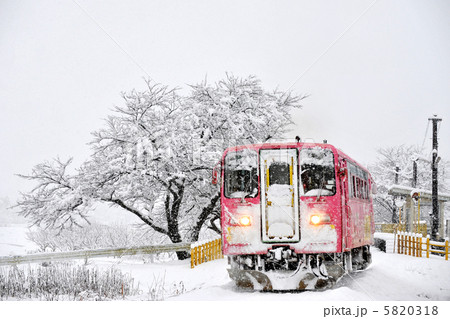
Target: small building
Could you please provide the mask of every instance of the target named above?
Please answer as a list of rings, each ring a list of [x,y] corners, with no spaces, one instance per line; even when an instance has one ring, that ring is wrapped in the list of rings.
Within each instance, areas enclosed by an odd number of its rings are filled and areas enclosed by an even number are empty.
[[[429,226],[428,229],[428,235],[431,231],[431,224],[430,211],[432,200],[432,194],[430,191],[401,185],[393,185],[388,188],[388,193],[391,195],[400,197],[404,199],[404,204],[402,208],[402,223],[406,223],[406,231],[412,232],[415,231],[415,227],[419,223],[426,221]],[[447,236],[444,220],[444,215],[445,202],[450,201],[450,194],[438,194],[439,210],[439,218],[438,237],[443,238]],[[418,210],[421,206],[421,212],[420,221],[418,221]],[[418,194],[417,200],[413,199],[413,194]]]

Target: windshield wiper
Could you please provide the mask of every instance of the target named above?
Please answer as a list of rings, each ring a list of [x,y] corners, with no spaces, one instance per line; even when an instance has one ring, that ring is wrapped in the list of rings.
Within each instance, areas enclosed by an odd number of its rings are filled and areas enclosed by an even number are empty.
[[[316,200],[316,201],[320,201],[319,200],[321,197],[322,192],[324,184],[325,184],[325,177],[323,173],[322,174],[322,178],[321,180],[319,189],[318,194]]]

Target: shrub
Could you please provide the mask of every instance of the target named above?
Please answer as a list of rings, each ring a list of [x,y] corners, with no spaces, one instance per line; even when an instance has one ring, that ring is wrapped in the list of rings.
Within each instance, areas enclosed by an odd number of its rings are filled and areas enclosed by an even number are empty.
[[[39,247],[39,251],[68,251],[88,249],[110,248],[133,247],[149,245],[153,243],[152,237],[150,233],[133,227],[122,225],[111,225],[91,224],[81,228],[71,229],[65,229],[61,231],[41,229],[28,232],[27,237]]]
[[[47,267],[38,266],[34,268],[29,267],[25,270],[14,266],[6,268],[0,268],[0,300],[11,298],[16,299],[62,300],[108,300],[125,298],[127,296],[138,294],[139,288],[134,286],[134,280],[129,274],[124,274],[119,270],[114,268],[110,268],[106,270],[100,270],[96,268],[90,268],[83,266],[74,266],[64,263],[57,263]]]

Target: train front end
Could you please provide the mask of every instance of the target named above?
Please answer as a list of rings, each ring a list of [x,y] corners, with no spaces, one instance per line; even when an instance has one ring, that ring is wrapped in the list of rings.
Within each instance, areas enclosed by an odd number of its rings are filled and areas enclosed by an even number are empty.
[[[252,288],[258,290],[296,290],[319,289],[332,286],[344,272],[342,265],[342,216],[341,196],[337,169],[339,165],[335,148],[327,144],[304,144],[296,143],[280,145],[272,144],[243,146],[230,148],[225,151],[222,162],[221,195],[221,213],[223,244],[223,251],[229,262],[229,274],[238,286]]]

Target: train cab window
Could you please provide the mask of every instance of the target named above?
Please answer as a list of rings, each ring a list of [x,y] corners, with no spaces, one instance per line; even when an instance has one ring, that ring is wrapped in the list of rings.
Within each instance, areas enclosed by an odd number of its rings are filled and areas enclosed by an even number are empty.
[[[289,173],[290,169],[289,164],[284,162],[275,162],[270,165],[269,170],[269,181],[270,185],[275,184],[285,185],[289,185],[290,183],[290,177]]]
[[[313,148],[301,148],[300,155],[301,182],[300,193],[304,196],[330,196],[335,195],[336,191],[335,166],[333,152],[329,149],[325,149],[317,147]]]
[[[255,197],[258,193],[258,156],[256,152],[248,149],[232,152],[228,152],[225,158],[224,175],[224,195],[228,198],[234,198]]]

